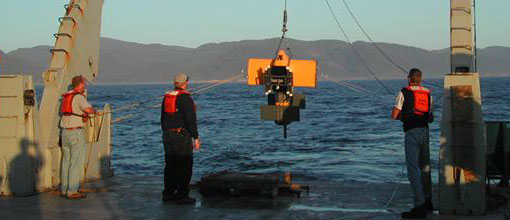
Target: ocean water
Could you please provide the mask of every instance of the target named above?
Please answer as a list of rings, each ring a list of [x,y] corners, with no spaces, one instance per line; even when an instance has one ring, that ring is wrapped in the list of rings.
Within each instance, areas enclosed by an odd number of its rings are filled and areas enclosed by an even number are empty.
[[[374,94],[356,92],[345,88],[331,82],[320,82],[317,89],[298,89],[299,92],[307,95],[307,108],[301,111],[301,122],[295,122],[288,126],[288,139],[284,139],[282,128],[269,121],[259,121],[259,105],[267,102],[262,87],[250,87],[240,83],[227,84],[194,96],[198,108],[199,132],[203,145],[201,150],[195,153],[193,179],[197,180],[205,174],[226,170],[250,172],[269,172],[290,171],[301,178],[330,181],[388,182],[405,181],[405,172],[401,172],[404,160],[403,135],[401,122],[390,120],[389,115],[394,104],[397,91],[406,84],[404,80],[389,80],[383,82],[396,91],[391,95],[375,81],[349,81],[368,90]],[[96,107],[100,107],[105,103],[110,103],[114,109],[135,102],[142,102],[142,106],[114,113],[114,118],[135,114],[133,118],[113,125],[113,166],[117,175],[133,175],[146,176],[163,175],[164,155],[160,122],[160,108],[149,108],[161,102],[161,96],[171,85],[93,85],[89,90],[89,99]],[[481,84],[483,96],[484,120],[510,120],[510,99],[509,95],[510,78],[483,78]],[[431,126],[430,148],[434,181],[437,182],[439,138],[439,124],[441,120],[441,99],[435,105],[436,120]],[[440,98],[443,89],[428,86],[433,92],[434,98]],[[436,84],[442,85],[442,80],[430,80]],[[192,84],[191,89],[204,86],[200,84]]]

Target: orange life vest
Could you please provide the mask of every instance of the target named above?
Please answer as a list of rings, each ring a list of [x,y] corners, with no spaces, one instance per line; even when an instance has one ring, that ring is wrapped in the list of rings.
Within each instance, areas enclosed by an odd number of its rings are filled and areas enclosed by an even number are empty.
[[[430,105],[430,91],[425,89],[424,89],[420,85],[420,89],[414,90],[409,86],[405,88],[413,93],[414,101],[413,99],[414,105],[414,114],[421,116],[422,116],[429,113]]]
[[[61,109],[60,109],[62,114],[65,116],[70,116],[74,115],[75,116],[82,117],[85,122],[88,117],[88,114],[84,113],[83,115],[76,114],[73,110],[72,106],[73,100],[76,95],[85,95],[82,93],[77,92],[73,90],[62,95],[63,99],[62,97]]]
[[[191,93],[185,90],[174,90],[170,91],[165,94],[164,103],[164,112],[169,115],[172,116],[173,116],[178,112],[177,103],[177,99],[179,95],[184,94],[190,95]],[[196,110],[196,106],[194,110],[195,112]]]

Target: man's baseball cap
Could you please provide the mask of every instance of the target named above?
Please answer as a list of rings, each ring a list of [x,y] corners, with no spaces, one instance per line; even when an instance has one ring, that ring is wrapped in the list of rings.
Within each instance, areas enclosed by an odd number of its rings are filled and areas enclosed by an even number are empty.
[[[188,81],[189,80],[189,76],[188,76],[184,73],[178,73],[178,74],[174,76],[174,83],[184,83]]]

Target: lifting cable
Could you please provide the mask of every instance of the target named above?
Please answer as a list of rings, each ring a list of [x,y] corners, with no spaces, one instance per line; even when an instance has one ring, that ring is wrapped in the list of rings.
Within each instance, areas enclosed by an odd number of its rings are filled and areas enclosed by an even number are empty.
[[[402,72],[407,73],[408,70],[407,70],[403,67],[392,60],[378,45],[374,42],[370,36],[361,25],[360,23],[350,8],[345,0],[342,0],[346,8],[355,22],[356,24],[363,33],[367,38],[380,54],[384,56],[389,62],[397,68],[401,70]]]
[[[159,96],[155,96],[155,97],[147,99],[146,101],[142,101],[132,102],[118,107],[113,110],[112,110],[108,113],[116,113],[134,108],[152,101],[152,99],[155,99],[161,97]],[[215,84],[219,82],[215,82],[213,83],[207,84],[199,87],[194,90],[196,91],[201,90],[206,88],[207,87],[214,87]],[[197,92],[192,92],[195,93]]]
[[[214,88],[218,86],[222,85],[235,80],[239,79],[243,77],[243,75],[236,75],[238,76],[234,76],[227,79],[216,82],[214,84],[207,86],[201,87],[192,92],[192,94],[197,95],[204,92]]]
[[[322,67],[319,65],[318,67],[321,74],[322,78],[338,85],[346,88],[351,90],[355,92],[364,93],[368,94],[369,95],[382,96],[382,95],[369,90],[362,87],[348,82],[344,80],[336,80],[329,77],[329,75],[324,75],[323,70],[322,72]]]
[[[346,2],[346,0],[342,0],[344,5],[354,21],[358,27],[363,33],[370,42],[382,56],[394,66],[406,74],[409,72],[405,69],[405,68],[398,64],[392,59],[391,59],[389,55],[380,48],[373,40],[370,36],[365,30]],[[424,83],[428,84],[437,88],[444,88],[440,86],[434,83],[433,83],[423,80]]]
[[[221,80],[216,82],[211,85],[200,87],[198,90],[192,91],[192,95],[199,95],[204,93],[217,87],[222,85],[233,81],[239,79],[243,77],[243,75],[238,75],[225,79],[226,80]],[[153,105],[149,106],[144,109],[132,114],[130,114],[123,116],[117,118],[112,121],[112,124],[119,123],[145,112],[152,109],[161,107],[162,103],[155,105]],[[149,102],[157,98],[161,98],[161,96],[157,96],[148,100],[148,101],[125,105],[115,110],[110,111],[113,112],[117,112],[121,110],[125,110],[139,106],[140,104]]]
[[[328,0],[325,0],[330,12],[333,16],[339,29],[342,33],[346,40],[350,46],[353,52],[363,65],[369,72],[373,77],[373,78],[377,80],[380,85],[385,88],[388,93],[393,96],[394,96],[394,91],[391,89],[381,81],[368,65],[355,48],[340,22],[336,14],[333,10]]]
[[[370,91],[358,86],[341,80],[335,80],[328,77],[324,77],[324,79],[325,79],[343,87],[347,88],[353,91],[361,93],[366,93],[372,95],[376,95],[376,93]]]
[[[353,91],[356,92],[368,95],[370,97],[379,97],[388,96],[388,94],[380,94],[373,91],[368,90],[364,88],[345,81],[332,79],[328,77],[325,77],[323,78],[333,83],[342,87],[344,87]],[[379,99],[373,99],[380,104],[385,106],[389,103],[382,101],[386,99],[381,99],[377,98]]]
[[[329,75],[324,75],[323,70],[322,72],[322,67],[319,65],[318,67],[320,72],[323,79],[330,81],[338,85],[346,88],[351,90],[355,92],[364,93],[371,95],[379,95],[374,92],[368,90],[360,86],[350,83],[347,82],[343,80],[336,80],[329,77]]]
[[[352,44],[338,18],[336,14],[333,10],[328,0],[325,0],[327,4],[329,10],[333,16],[339,28],[350,45],[355,54],[360,60],[362,63],[369,71],[375,79],[389,91],[388,87],[382,82],[368,66],[357,51]],[[346,7],[353,18],[355,22],[372,44],[386,59],[396,67],[402,71],[407,74],[407,71],[403,67],[399,65],[390,58],[372,39],[364,29],[361,25],[358,20],[348,6],[345,0],[343,1]],[[433,83],[423,80],[424,83],[428,84],[437,88],[443,88],[443,87]],[[434,101],[434,105],[438,104],[440,99],[445,95],[441,93]]]
[[[400,65],[399,65],[384,52],[372,39],[365,30],[358,20],[345,0],[342,0],[345,6],[345,7],[358,27],[360,29],[370,42],[377,50],[382,55],[394,66],[402,71],[402,72],[407,73],[407,70],[403,67]]]
[[[213,83],[207,84],[205,86],[201,86],[190,93],[194,94],[199,94],[207,90],[212,89],[220,85],[224,84],[242,77],[243,76],[239,75],[223,80],[217,81]],[[110,113],[114,113],[131,109],[139,106],[146,103],[150,102],[154,99],[161,97],[159,95],[152,98],[150,98],[145,101],[133,102],[119,107],[109,112]]]
[[[364,93],[368,95],[377,96],[384,96],[383,94],[379,94],[372,91],[366,89],[360,86],[350,83],[347,82],[343,80],[337,80],[333,79],[328,76],[324,76],[323,78],[333,83],[351,90],[355,92]],[[439,103],[438,101],[442,98],[443,94],[442,92],[437,98],[433,100],[432,106],[434,107]],[[392,96],[396,97],[393,95],[392,95]]]
[[[292,57],[292,53],[290,50],[290,43],[286,37],[286,33],[288,32],[287,23],[288,23],[287,4],[287,0],[284,0],[284,8],[283,17],[282,34],[279,41],[278,46],[275,52],[275,60],[278,56],[278,53],[281,48],[283,41],[285,40],[287,44],[287,48],[286,49],[289,54],[290,59]]]

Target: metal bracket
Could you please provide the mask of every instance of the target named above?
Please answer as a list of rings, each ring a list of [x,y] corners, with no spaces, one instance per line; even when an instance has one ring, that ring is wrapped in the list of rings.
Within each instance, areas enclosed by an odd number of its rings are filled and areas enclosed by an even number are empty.
[[[46,82],[51,82],[55,80],[56,78],[56,73],[57,75],[58,71],[53,70],[50,70],[43,72],[42,77],[45,83]]]
[[[80,5],[75,3],[73,4],[68,4],[64,5],[64,7],[67,13],[68,11],[69,13],[69,8],[78,8],[80,11],[81,12],[83,13],[83,11]]]
[[[457,8],[451,8],[451,11],[461,11],[465,12],[469,14],[471,14],[471,10],[470,8],[466,8],[461,7]]]
[[[64,23],[62,22],[66,20],[71,20],[75,25],[76,23],[76,21],[73,17],[69,16],[63,16],[65,17],[61,17],[58,19],[60,23]]]
[[[69,52],[67,50],[63,49],[52,49],[49,51],[53,54],[56,52],[65,52],[68,56],[69,54]]]
[[[461,30],[472,31],[472,28],[468,27],[451,27],[451,30]]]
[[[71,38],[73,37],[69,34],[67,33],[56,33],[55,32],[54,37],[58,39],[60,36],[65,36]]]
[[[458,45],[454,46],[451,46],[451,48],[462,48],[470,50],[472,50],[472,47],[468,45]]]

